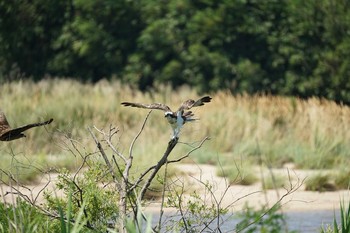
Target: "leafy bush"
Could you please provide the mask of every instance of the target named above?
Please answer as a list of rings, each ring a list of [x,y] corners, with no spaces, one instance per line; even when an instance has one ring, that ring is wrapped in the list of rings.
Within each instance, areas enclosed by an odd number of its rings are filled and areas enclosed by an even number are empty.
[[[104,174],[106,170],[106,167],[97,162],[98,163],[91,163],[89,168],[80,176],[76,177],[69,172],[68,170],[62,169],[58,177],[58,181],[56,185],[59,190],[62,190],[65,196],[62,198],[56,197],[52,192],[46,192],[45,197],[47,205],[47,209],[59,215],[62,215],[62,209],[70,209],[69,214],[71,219],[77,219],[82,209],[86,223],[86,225],[94,228],[106,230],[108,225],[116,221],[118,217],[118,196],[114,189],[108,184],[110,182]]]

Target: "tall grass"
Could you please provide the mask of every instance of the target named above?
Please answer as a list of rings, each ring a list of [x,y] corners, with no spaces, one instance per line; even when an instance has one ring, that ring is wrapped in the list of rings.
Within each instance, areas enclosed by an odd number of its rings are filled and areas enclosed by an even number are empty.
[[[350,203],[347,203],[347,205],[343,199],[340,203],[340,222],[339,224],[335,216],[334,215],[333,226],[334,227],[328,226],[328,228],[322,227],[321,229],[321,233],[349,233],[350,231]]]
[[[223,162],[235,159],[248,158],[253,161],[259,161],[259,153],[272,166],[278,167],[287,162],[293,162],[300,168],[330,168],[337,164],[348,164],[350,152],[350,108],[330,101],[314,98],[304,100],[292,97],[232,95],[226,91],[211,94],[212,102],[202,107],[193,109],[200,121],[185,125],[179,141],[194,143],[208,134],[212,139],[202,149],[191,155],[194,160],[214,163],[219,157]],[[79,141],[82,150],[94,151],[95,146],[86,129],[89,125],[107,130],[110,125],[118,127],[120,131],[115,143],[123,153],[127,153],[129,144],[139,129],[148,111],[143,109],[127,108],[119,105],[123,101],[146,102],[163,102],[175,109],[186,99],[199,97],[194,90],[184,87],[178,90],[172,90],[166,86],[161,86],[151,91],[143,93],[116,82],[102,81],[94,85],[80,83],[72,80],[52,79],[38,82],[22,81],[1,84],[0,89],[0,107],[6,113],[8,120],[13,127],[53,117],[55,122],[43,128],[37,128],[27,132],[27,137],[16,141],[0,143],[0,157],[14,157],[21,155],[31,158],[40,155],[66,158],[73,155],[66,149],[70,146],[69,138]],[[171,134],[171,130],[162,113],[155,110],[151,115],[143,133],[138,142],[134,154],[138,163],[135,168],[144,167],[158,158],[165,148]],[[191,145],[182,144],[173,151],[172,158],[181,156]],[[6,167],[10,164],[1,164],[0,167]]]
[[[258,151],[260,150],[264,158],[275,166],[279,166],[286,162],[295,162],[298,167],[307,168],[323,168],[330,167],[347,158],[349,154],[350,144],[349,145],[350,134],[347,129],[350,124],[350,109],[345,106],[341,106],[329,101],[313,98],[308,100],[304,100],[293,98],[266,96],[232,96],[226,93],[219,93],[213,98],[217,105],[209,105],[206,108],[209,112],[208,120],[204,121],[208,129],[212,128],[211,130],[213,137],[218,138],[217,143],[213,144],[213,149],[219,151],[228,153],[232,156],[238,155],[251,156],[256,156],[258,161]],[[260,144],[258,149],[257,142]]]

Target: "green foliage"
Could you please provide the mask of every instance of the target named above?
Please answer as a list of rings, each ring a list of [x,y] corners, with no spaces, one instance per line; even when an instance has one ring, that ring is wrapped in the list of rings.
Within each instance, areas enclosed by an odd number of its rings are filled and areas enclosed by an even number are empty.
[[[65,193],[65,198],[60,198],[56,197],[51,193],[46,192],[45,197],[48,209],[57,213],[65,219],[78,219],[81,214],[81,209],[83,209],[84,217],[86,220],[86,224],[97,229],[102,229],[106,230],[109,222],[117,221],[116,220],[118,213],[118,197],[115,191],[107,184],[108,182],[103,174],[107,168],[98,163],[97,163],[83,173],[82,177],[73,177],[68,171],[63,169],[58,177],[57,188]],[[67,213],[63,213],[63,209],[67,209]],[[100,185],[104,185],[101,189]]]
[[[68,194],[68,204],[66,212],[66,214],[64,213],[62,208],[60,206],[59,208],[60,222],[61,228],[60,228],[62,233],[76,233],[81,232],[81,230],[85,228],[84,227],[86,224],[87,220],[83,216],[85,209],[85,203],[81,206],[78,213],[76,217],[76,219],[74,219],[74,224],[71,223],[72,217],[72,194]]]
[[[48,63],[48,70],[55,75],[71,76],[85,80],[91,80],[96,81],[102,78],[118,73],[125,64],[126,60],[126,54],[133,50],[137,33],[139,29],[140,22],[138,18],[138,14],[133,2],[127,1],[97,1],[91,0],[87,1],[75,0],[72,4],[70,11],[70,18],[62,28],[62,32],[58,38],[52,41],[53,46],[54,58]]]
[[[334,216],[333,227],[332,229],[329,225],[326,229],[323,226],[321,229],[321,233],[349,233],[350,231],[350,204],[349,202],[346,208],[345,203],[343,200],[340,204],[340,226],[338,223],[335,217]]]
[[[27,77],[42,78],[48,74],[95,81],[105,78],[117,77],[143,90],[161,83],[168,83],[175,87],[188,84],[203,92],[227,89],[234,93],[266,93],[292,95],[297,95],[302,97],[319,96],[350,104],[350,88],[348,80],[350,72],[350,39],[348,35],[350,28],[350,8],[347,0],[331,0],[289,1],[285,0],[247,1],[196,1],[172,0],[160,3],[156,0],[120,1],[73,0],[53,1],[35,0],[31,1],[21,0],[11,1],[7,0],[0,3],[0,80],[18,79]]]
[[[38,79],[49,73],[53,75],[70,76],[87,80],[96,80],[116,73],[124,66],[126,59],[126,53],[132,51],[135,43],[135,38],[139,29],[140,21],[133,2],[127,1],[83,1],[79,0],[69,1],[48,1],[37,0],[29,2],[24,0],[1,2],[1,22],[0,33],[0,53],[1,69],[7,76],[14,65],[28,76],[33,76]],[[12,27],[13,23],[20,27]]]
[[[279,213],[280,207],[279,205],[276,205],[271,208],[268,208],[265,206],[258,210],[254,210],[254,209],[248,206],[245,207],[243,212],[239,214],[238,218],[243,219],[236,225],[236,232],[240,232],[251,233],[255,232],[266,233],[272,233],[287,232],[286,229],[285,216],[281,213]],[[291,231],[294,232],[296,231]]]
[[[69,217],[72,211],[68,205],[65,213],[62,207],[59,216],[61,217],[58,219],[54,219],[46,215],[42,212],[36,207],[21,199],[22,198],[16,198],[16,204],[6,204],[2,202],[0,204],[0,232],[21,232],[25,233],[38,232],[54,232],[67,233],[92,232],[83,226],[86,224],[86,220],[83,215],[84,203],[80,209],[76,219],[75,219],[74,223],[70,222],[71,218]],[[71,199],[68,197],[68,203],[71,203]]]
[[[44,215],[36,208],[24,201],[17,197],[16,201],[16,205],[6,204],[0,201],[0,232],[21,232],[25,233],[38,232],[50,232],[50,222],[51,222],[50,218]]]
[[[33,76],[38,79],[43,77],[47,70],[48,63],[54,56],[54,52],[52,49],[52,44],[53,39],[61,34],[61,30],[67,21],[68,14],[70,11],[69,1],[54,1],[36,0],[34,1],[20,0],[14,1],[1,1],[0,6],[1,23],[0,24],[0,64],[0,80],[3,78],[2,75],[10,75],[10,79],[16,79],[22,76]],[[10,73],[14,69],[18,71],[14,73]],[[18,25],[15,27],[12,25]]]

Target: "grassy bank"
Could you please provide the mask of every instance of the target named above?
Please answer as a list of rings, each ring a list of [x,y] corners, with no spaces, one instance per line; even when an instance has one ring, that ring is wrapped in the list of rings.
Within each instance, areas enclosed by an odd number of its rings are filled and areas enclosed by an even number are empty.
[[[285,163],[294,162],[298,168],[319,169],[337,167],[346,167],[349,161],[350,141],[350,108],[333,102],[314,98],[306,100],[296,98],[265,96],[233,96],[229,93],[221,92],[210,95],[214,98],[211,103],[193,110],[201,120],[185,126],[180,137],[181,144],[173,151],[172,157],[179,157],[189,149],[191,145],[207,135],[212,138],[202,149],[195,152],[191,157],[196,161],[215,164],[219,160],[225,164],[233,160],[239,161],[243,159],[253,164],[257,164],[260,158],[266,163],[274,167],[280,167]],[[27,138],[11,142],[0,142],[0,154],[4,161],[0,166],[6,168],[12,164],[24,164],[33,163],[40,167],[67,166],[73,167],[76,159],[69,150],[72,146],[70,139],[78,140],[79,150],[91,152],[96,149],[93,141],[86,128],[94,126],[108,131],[110,125],[118,127],[120,131],[114,141],[122,152],[127,153],[131,141],[138,131],[148,111],[143,109],[127,108],[120,105],[122,101],[147,102],[163,102],[175,109],[186,99],[199,97],[194,91],[185,87],[176,91],[164,86],[151,92],[143,93],[116,82],[101,82],[97,84],[83,84],[70,80],[46,80],[38,83],[20,82],[7,83],[0,86],[0,107],[6,114],[9,122],[13,127],[54,117],[54,122],[44,128],[37,128],[27,132]],[[171,134],[171,130],[160,111],[153,111],[135,148],[134,154],[138,162],[134,169],[145,167],[159,158],[166,146]]]

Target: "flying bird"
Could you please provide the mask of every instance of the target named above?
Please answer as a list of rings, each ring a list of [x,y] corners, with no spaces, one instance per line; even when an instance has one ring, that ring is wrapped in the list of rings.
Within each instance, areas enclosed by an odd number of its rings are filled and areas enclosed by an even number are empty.
[[[4,113],[0,110],[0,141],[10,141],[24,137],[27,137],[21,132],[23,132],[31,128],[45,125],[49,124],[53,121],[52,117],[50,120],[44,122],[38,123],[29,124],[24,126],[12,129],[9,124]]]
[[[167,119],[173,130],[173,138],[177,137],[180,132],[180,130],[185,123],[188,122],[198,120],[194,118],[191,118],[195,115],[190,111],[186,111],[186,110],[190,110],[191,108],[201,106],[205,104],[203,103],[208,103],[213,99],[209,96],[204,96],[196,101],[189,99],[182,103],[178,110],[174,112],[170,108],[170,107],[164,104],[158,103],[146,104],[138,103],[124,102],[120,103],[124,106],[127,106],[141,108],[161,110],[165,112],[164,115]]]

